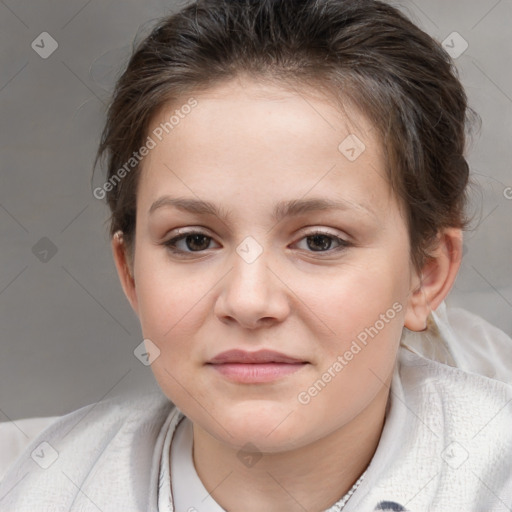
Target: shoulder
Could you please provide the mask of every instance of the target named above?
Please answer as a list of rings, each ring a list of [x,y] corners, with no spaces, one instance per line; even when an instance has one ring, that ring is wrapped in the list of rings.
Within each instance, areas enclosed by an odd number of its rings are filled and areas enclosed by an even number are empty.
[[[37,437],[40,433],[57,420],[60,416],[53,416],[49,417],[39,417],[20,419],[0,423],[0,481],[9,467],[35,437]]]
[[[0,506],[4,499],[17,510],[29,510],[35,499],[45,503],[52,494],[52,490],[62,496],[62,500],[70,503],[77,499],[77,490],[84,485],[100,485],[104,479],[98,475],[114,474],[129,486],[141,485],[135,472],[149,473],[153,463],[155,444],[162,426],[176,408],[158,388],[148,392],[120,395],[91,404],[58,418],[52,422],[25,445],[22,451],[8,469],[0,485]],[[91,480],[92,475],[99,476]],[[121,495],[120,499],[129,498]]]
[[[448,510],[493,510],[504,502],[512,506],[512,385],[478,374],[431,360],[402,348],[399,355],[399,384],[395,381],[394,395],[395,403],[401,400],[402,418],[403,423],[399,443],[395,443],[395,461],[390,475],[410,484],[415,483],[422,490],[410,503],[413,509]],[[401,497],[403,501],[408,495],[407,491]]]
[[[400,390],[405,404],[413,410],[424,423],[440,436],[448,436],[462,440],[467,438],[473,445],[479,432],[485,428],[487,434],[476,440],[481,445],[498,446],[498,438],[488,436],[497,436],[512,447],[512,385],[505,382],[431,360],[402,347],[399,354],[398,370],[400,379]]]
[[[401,504],[396,510],[430,510],[434,511],[457,510],[476,511],[501,509],[505,503],[507,507],[512,507],[512,385],[430,359],[401,346],[390,390],[389,406],[381,438],[367,475],[346,510],[385,510],[384,504]]]
[[[496,399],[500,398],[510,400],[512,396],[512,384],[474,371],[452,366],[426,357],[405,347],[400,347],[398,355],[398,368],[403,389],[410,396],[421,396],[425,399],[432,398],[435,390],[442,391],[441,395],[435,394],[437,400],[450,400],[457,403],[466,401],[468,393],[471,392],[471,399],[474,404],[473,408],[477,406],[481,406],[491,398]]]
[[[165,415],[173,406],[160,390],[153,390],[142,392],[124,393],[89,404],[64,415],[44,418],[29,418],[10,422],[0,423],[0,434],[3,434],[3,444],[8,444],[9,440],[27,447],[41,437],[48,439],[76,439],[81,436],[89,435],[91,431],[104,432],[122,425],[124,429],[138,428],[147,422],[151,423],[163,413]]]

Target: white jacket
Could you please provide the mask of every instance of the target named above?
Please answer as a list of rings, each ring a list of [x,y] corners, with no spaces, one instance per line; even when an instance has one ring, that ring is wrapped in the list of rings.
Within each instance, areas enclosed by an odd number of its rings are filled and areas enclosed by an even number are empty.
[[[512,340],[501,331],[465,310],[447,310],[444,302],[433,316],[434,322],[429,333],[414,333],[404,330],[391,389],[390,405],[379,444],[363,481],[344,508],[344,512],[391,510],[464,512],[501,511],[512,510]],[[92,404],[54,420],[19,453],[0,483],[0,512],[75,511],[138,511],[163,512],[160,488],[168,490],[170,482],[160,469],[166,433],[172,434],[183,414],[159,391],[133,397],[116,397]],[[12,431],[0,439],[0,454],[18,436]]]

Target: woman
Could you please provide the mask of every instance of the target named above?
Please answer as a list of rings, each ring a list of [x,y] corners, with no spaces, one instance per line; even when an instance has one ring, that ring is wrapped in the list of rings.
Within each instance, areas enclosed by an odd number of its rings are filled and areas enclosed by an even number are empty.
[[[135,51],[115,90],[98,155],[107,157],[108,179],[93,194],[106,197],[112,212],[111,227],[113,255],[124,292],[139,319],[145,343],[139,355],[150,366],[163,393],[100,401],[56,420],[20,455],[0,484],[0,510],[316,511],[363,510],[500,510],[512,507],[512,385],[457,366],[453,353],[429,359],[413,348],[414,333],[436,333],[435,314],[453,285],[461,262],[468,170],[464,149],[468,102],[450,59],[441,46],[389,5],[377,1],[301,0],[232,1],[207,0],[193,3],[161,22]]]

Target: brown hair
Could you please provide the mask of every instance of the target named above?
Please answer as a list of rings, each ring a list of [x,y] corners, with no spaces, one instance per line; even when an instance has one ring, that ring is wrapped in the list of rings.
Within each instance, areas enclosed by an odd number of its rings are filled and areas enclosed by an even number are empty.
[[[321,89],[343,104],[353,104],[376,126],[384,148],[389,182],[405,214],[409,232],[412,260],[417,270],[422,268],[441,228],[454,227],[466,229],[469,223],[466,214],[469,168],[464,156],[469,115],[478,116],[467,106],[467,98],[451,58],[438,43],[409,20],[395,8],[383,2],[368,0],[198,0],[160,21],[134,51],[126,69],[116,85],[95,163],[108,154],[107,180],[111,180],[146,140],[150,123],[156,113],[165,105],[245,73],[256,79],[269,79],[279,84]],[[132,253],[136,216],[136,193],[140,165],[134,165],[133,171],[123,173],[123,178],[109,187],[106,196],[111,212],[110,235],[121,229],[128,248]]]

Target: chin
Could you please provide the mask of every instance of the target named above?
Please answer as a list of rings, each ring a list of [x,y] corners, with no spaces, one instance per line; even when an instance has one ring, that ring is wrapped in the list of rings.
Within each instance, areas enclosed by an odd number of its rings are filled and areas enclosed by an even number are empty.
[[[228,410],[217,409],[215,415],[216,422],[210,417],[201,417],[207,421],[207,425],[203,424],[203,428],[220,441],[238,450],[250,442],[263,452],[275,453],[290,450],[301,444],[299,439],[307,435],[303,431],[306,422],[300,420],[295,413],[289,414],[294,409],[282,404],[267,404],[259,406],[260,401],[252,401]],[[226,426],[226,431],[220,425]]]

